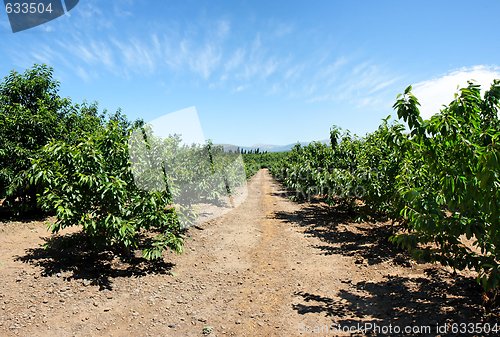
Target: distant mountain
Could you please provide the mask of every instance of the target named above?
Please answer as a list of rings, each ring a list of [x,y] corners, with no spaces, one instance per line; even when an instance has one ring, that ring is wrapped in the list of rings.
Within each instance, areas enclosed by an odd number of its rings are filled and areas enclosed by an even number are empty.
[[[285,145],[257,144],[250,146],[240,146],[229,144],[217,144],[223,146],[225,151],[230,151],[234,152],[239,150],[243,150],[248,152],[250,151],[254,151],[258,148],[260,152],[283,152],[290,151],[296,144],[300,144],[302,146],[306,146],[312,142],[298,142],[294,143]],[[331,141],[328,140],[321,140],[317,142],[327,144]]]

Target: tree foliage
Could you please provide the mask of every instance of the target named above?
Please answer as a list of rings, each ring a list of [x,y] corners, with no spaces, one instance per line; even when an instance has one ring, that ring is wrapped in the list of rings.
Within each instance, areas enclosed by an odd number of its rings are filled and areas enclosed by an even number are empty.
[[[110,120],[106,125],[75,144],[70,144],[63,141],[53,141],[43,147],[37,159],[33,161],[30,176],[33,184],[40,184],[45,187],[39,199],[40,204],[47,210],[55,210],[57,220],[51,227],[52,232],[56,233],[63,228],[80,225],[96,248],[119,247],[129,249],[135,249],[139,247],[141,236],[148,232],[156,234],[142,252],[145,258],[152,259],[159,258],[166,247],[178,252],[182,250],[181,230],[176,211],[172,204],[171,194],[167,190],[159,191],[143,191],[136,186],[131,169],[128,146],[128,134],[117,120]]]
[[[355,201],[362,199],[367,207],[376,212],[391,214],[395,212],[393,205],[397,197],[394,182],[401,159],[401,153],[395,144],[402,136],[403,126],[399,123],[389,124],[387,117],[376,131],[362,138],[351,135],[348,131],[344,132],[339,128],[335,126],[331,129],[331,140],[330,145],[314,142],[306,146],[295,146],[280,166],[273,170],[274,175],[295,192],[295,196],[300,199],[307,199],[314,195],[324,197],[327,202],[341,204],[354,211]]]
[[[477,271],[479,275],[478,279],[485,289],[493,289],[498,287],[500,279],[498,268],[500,236],[499,232],[500,206],[500,148],[499,144],[500,132],[498,115],[500,94],[500,82],[496,80],[482,98],[479,86],[471,83],[459,93],[451,103],[428,120],[424,120],[420,117],[418,100],[412,95],[410,86],[399,98],[394,106],[400,118],[404,119],[408,124],[411,136],[408,140],[399,176],[396,184],[403,203],[400,214],[408,222],[410,233],[394,236],[393,241],[407,248],[416,256],[437,261],[457,269],[471,268]],[[465,239],[472,241],[472,246],[464,244]]]
[[[457,269],[469,268],[477,271],[479,281],[486,290],[498,288],[500,277],[498,269],[499,252],[500,178],[499,118],[500,82],[496,80],[482,98],[479,86],[472,84],[462,89],[452,102],[428,120],[424,120],[420,115],[418,101],[409,88],[398,98],[394,106],[400,119],[407,123],[407,128],[399,122],[389,123],[386,118],[376,131],[361,138],[354,137],[334,126],[331,131],[331,144],[312,143],[304,147],[296,146],[273,172],[289,188],[295,191],[298,197],[308,197],[313,194],[322,196],[332,203],[344,204],[354,209],[355,201],[361,201],[373,211],[390,216],[401,223],[403,232],[391,238],[393,242],[406,248],[417,258],[439,262]]]
[[[69,100],[60,97],[58,93],[59,84],[53,77],[53,72],[51,68],[41,65],[36,65],[31,69],[26,70],[23,74],[13,71],[0,83],[0,198],[7,198],[7,203],[13,204],[16,200],[20,203],[35,203],[36,188],[28,184],[24,174],[31,164],[30,160],[42,146],[46,144],[53,138],[62,138],[67,134],[66,125],[61,122],[70,111],[71,107]]]
[[[266,168],[271,170],[282,160],[286,157],[287,153],[285,152],[271,152],[273,153],[265,152],[258,153],[243,153],[243,158],[245,165],[245,169],[246,177],[249,178],[253,176],[259,169]]]

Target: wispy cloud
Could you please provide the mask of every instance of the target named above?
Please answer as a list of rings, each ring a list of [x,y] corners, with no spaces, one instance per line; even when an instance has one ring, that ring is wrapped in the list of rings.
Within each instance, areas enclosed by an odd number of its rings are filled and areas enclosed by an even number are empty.
[[[473,81],[480,85],[483,91],[489,89],[494,79],[500,79],[500,67],[496,66],[478,65],[477,66],[462,68],[455,70],[441,76],[425,81],[417,83],[413,86],[413,92],[418,99],[421,105],[420,110],[423,118],[428,118],[440,111],[443,105],[447,105],[454,99],[454,95],[459,92],[459,88],[467,87],[467,81]]]
[[[120,1],[114,1],[113,4],[113,11],[115,16],[124,18],[128,18],[132,16],[133,16],[133,12],[130,8],[134,1],[130,0],[122,0]]]
[[[401,80],[401,76],[394,73],[387,67],[377,64],[369,60],[358,60],[344,56],[339,56],[331,62],[326,58],[320,59],[315,69],[310,67],[314,74],[312,78],[314,82],[303,86],[303,91],[306,101],[310,103],[327,102],[346,102],[358,107],[364,107],[390,108],[390,104],[383,99],[391,92],[392,87]]]
[[[225,20],[219,20],[216,25],[216,29],[215,31],[216,35],[215,38],[221,40],[227,37],[230,32],[231,24],[229,21]]]
[[[154,72],[157,66],[157,57],[155,54],[154,41],[150,41],[133,37],[125,41],[114,38],[111,41],[114,48],[114,53],[118,59],[118,60],[125,68],[125,72],[144,73],[150,73]]]
[[[56,42],[57,48],[53,51],[47,48],[44,40],[23,51],[22,59],[51,64],[63,64],[66,72],[72,72],[84,81],[90,81],[108,73],[123,78],[157,76],[168,78],[182,78],[195,83],[205,83],[210,88],[227,89],[231,94],[249,90],[256,90],[266,95],[279,95],[289,99],[297,99],[311,103],[345,101],[357,106],[367,106],[380,103],[378,97],[393,86],[400,79],[388,69],[369,60],[356,58],[320,47],[305,54],[298,51],[284,53],[278,46],[283,38],[295,32],[294,24],[286,22],[271,21],[264,23],[262,30],[254,32],[252,38],[241,39],[234,31],[233,22],[226,18],[180,25],[174,23],[160,26],[142,27],[139,31],[121,32],[110,26],[105,27],[106,34],[97,34],[92,30],[82,33],[77,29],[65,35],[57,35]],[[99,26],[106,25],[106,15],[95,5],[78,5],[76,23],[85,19],[101,22]],[[113,16],[127,16],[131,1],[112,6]]]
[[[91,80],[91,76],[83,67],[79,66],[78,65],[75,69],[77,76],[81,78],[83,81],[88,82]]]
[[[67,14],[72,18],[66,24],[73,24],[78,30],[93,30],[97,32],[109,29],[113,27],[113,18],[109,12],[103,12],[102,7],[99,3],[99,0],[90,0],[86,1],[80,1],[76,8]],[[126,11],[124,6],[127,5],[127,1],[120,1],[113,4],[114,9],[112,13],[117,16],[121,13],[125,13]],[[117,6],[119,2],[121,6]]]
[[[204,80],[208,79],[219,64],[222,57],[221,52],[214,44],[207,43],[198,51],[193,53],[196,54],[192,56],[189,63],[192,70],[202,76]]]
[[[290,34],[293,33],[294,29],[293,25],[289,23],[279,22],[274,25],[275,26],[272,30],[272,35],[277,38],[281,38]]]
[[[229,72],[237,68],[243,63],[245,56],[245,51],[243,48],[239,48],[231,54],[228,60],[225,64],[225,71]]]

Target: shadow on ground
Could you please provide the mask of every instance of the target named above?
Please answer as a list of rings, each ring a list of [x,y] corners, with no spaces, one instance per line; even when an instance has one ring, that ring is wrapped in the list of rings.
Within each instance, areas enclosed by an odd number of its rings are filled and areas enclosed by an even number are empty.
[[[359,326],[369,328],[367,324],[377,325],[379,329],[370,329],[360,335],[409,335],[431,336],[442,335],[468,335],[463,333],[451,334],[451,323],[483,323],[487,322],[493,327],[499,316],[495,314],[485,315],[481,300],[481,288],[469,279],[459,276],[452,276],[443,271],[432,269],[426,269],[426,277],[390,277],[382,282],[361,282],[354,284],[347,290],[340,290],[335,298],[331,298],[305,292],[298,292],[294,294],[299,303],[293,305],[294,310],[300,315],[318,314],[332,318],[332,323],[345,328]],[[401,327],[401,333],[384,333],[380,329],[389,325]],[[442,327],[448,323],[448,332],[439,334],[437,330],[438,325]],[[409,327],[416,330],[405,332],[403,327]]]
[[[321,251],[324,255],[341,254],[347,256],[353,256],[362,257],[370,265],[377,264],[389,260],[396,264],[408,265],[408,258],[406,258],[405,253],[389,242],[388,239],[393,233],[393,227],[389,222],[359,223],[353,223],[357,215],[340,207],[334,207],[319,203],[309,204],[297,211],[292,213],[284,212],[275,212],[276,218],[299,226],[305,228],[305,234],[314,236],[319,238],[325,243],[314,247]]]
[[[493,325],[499,316],[497,311],[486,315],[482,299],[482,289],[473,279],[451,273],[440,268],[426,268],[423,274],[412,276],[387,276],[384,281],[376,282],[364,281],[356,283],[346,280],[342,282],[347,286],[332,298],[317,293],[295,292],[296,303],[292,306],[299,315],[317,314],[332,318],[332,323],[350,327],[367,322],[381,326],[397,325],[401,327],[407,326],[414,327],[418,326],[431,327],[432,332],[390,333],[384,333],[379,330],[366,331],[358,335],[408,335],[437,336],[436,324],[489,322]],[[321,203],[305,204],[300,210],[293,212],[276,212],[275,216],[281,220],[303,228],[305,234],[319,238],[323,243],[315,246],[321,254],[328,255],[336,254],[354,257],[367,267],[385,262],[393,263],[404,268],[410,267],[410,258],[405,252],[387,241],[393,230],[392,225],[386,221],[355,223],[355,215],[341,208],[329,206]],[[441,333],[446,336],[454,334]]]
[[[4,207],[0,206],[0,226],[3,223],[13,222],[28,223],[35,221],[43,222],[49,219],[50,215],[37,210],[35,211],[16,212],[15,210],[8,209]]]
[[[132,254],[120,253],[118,256],[116,252],[106,251],[97,252],[90,247],[83,233],[74,233],[60,236],[56,236],[49,239],[44,237],[46,244],[36,248],[31,248],[27,250],[25,255],[17,257],[16,260],[31,264],[42,268],[42,275],[47,277],[65,273],[64,278],[68,280],[79,279],[90,284],[99,285],[100,289],[112,289],[112,280],[116,278],[125,277],[139,277],[151,274],[168,274],[174,265],[163,261],[164,260],[152,262],[136,257]]]

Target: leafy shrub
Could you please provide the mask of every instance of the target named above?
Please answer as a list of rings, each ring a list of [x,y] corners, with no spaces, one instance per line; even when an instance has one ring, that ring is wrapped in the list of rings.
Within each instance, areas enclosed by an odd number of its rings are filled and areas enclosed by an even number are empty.
[[[397,123],[389,124],[386,118],[379,129],[363,138],[354,137],[348,132],[342,133],[341,129],[335,126],[331,130],[331,139],[330,146],[322,143],[312,143],[306,146],[296,146],[281,163],[279,168],[272,171],[289,188],[295,191],[298,197],[307,198],[313,194],[325,196],[327,202],[342,204],[353,210],[355,206],[355,201],[360,199],[375,212],[390,213],[394,212],[392,205],[397,196],[394,180],[399,172],[399,165],[402,158],[399,147],[396,143],[402,136],[403,125]]]
[[[408,131],[398,122],[390,124],[386,118],[378,129],[362,138],[354,137],[336,127],[331,130],[331,148],[319,143],[295,147],[273,172],[289,188],[304,197],[314,194],[323,194],[327,201],[348,205],[353,210],[353,202],[358,199],[375,212],[385,214],[402,223],[406,232],[392,237],[391,241],[406,248],[418,258],[433,261],[458,269],[470,268],[478,272],[478,280],[486,290],[497,289],[500,281],[499,264],[500,233],[498,223],[500,216],[500,124],[499,120],[500,82],[495,80],[490,89],[481,97],[479,86],[471,84],[460,91],[455,100],[428,120],[421,119],[418,107],[419,103],[409,87],[394,105],[399,117],[408,124]],[[474,246],[463,244],[467,238]]]
[[[99,114],[97,104],[90,104],[72,105],[70,99],[60,97],[58,93],[59,84],[53,77],[53,69],[44,65],[37,65],[21,74],[13,71],[0,83],[0,199],[5,198],[4,206],[17,211],[28,211],[36,207],[36,194],[41,191],[41,186],[30,184],[27,173],[31,165],[31,159],[36,157],[40,149],[52,140],[63,140],[69,143],[73,144],[86,134],[93,131],[101,126],[104,120],[104,114]],[[114,116],[119,119],[119,114]]]
[[[7,198],[7,203],[11,205],[17,200],[20,204],[35,204],[36,188],[27,183],[25,172],[31,165],[30,158],[35,156],[37,150],[54,138],[62,137],[66,132],[64,124],[60,122],[70,109],[70,100],[59,97],[58,92],[59,83],[53,79],[53,72],[51,68],[41,65],[35,65],[32,69],[28,69],[22,74],[12,71],[0,84],[0,198]]]
[[[243,154],[243,161],[244,159],[246,177],[249,178],[253,176],[256,172],[262,168],[267,168],[271,170],[277,168],[278,163],[286,157],[287,153],[285,152],[274,152],[272,153],[264,152],[262,153],[247,153]]]
[[[143,251],[143,256],[148,259],[159,259],[164,248],[170,248],[179,253],[182,249],[181,229],[176,211],[172,204],[171,194],[167,190],[159,191],[146,191],[138,189],[134,182],[128,151],[128,131],[116,120],[111,120],[107,124],[76,144],[71,144],[61,141],[53,141],[43,147],[39,157],[33,161],[30,177],[33,184],[41,183],[46,187],[38,200],[44,208],[56,212],[57,220],[50,228],[55,233],[69,226],[81,225],[96,249],[102,249],[106,247],[119,247],[133,250],[139,246],[142,236],[150,232],[157,233]]]
[[[477,271],[479,275],[478,279],[486,290],[498,288],[500,279],[498,260],[500,256],[500,234],[499,229],[500,207],[500,131],[498,118],[500,93],[500,82],[496,80],[482,99],[479,86],[470,83],[468,87],[460,90],[460,94],[447,106],[428,120],[423,120],[419,115],[418,101],[409,87],[395,104],[399,117],[404,119],[408,124],[411,136],[407,143],[401,172],[397,180],[397,187],[403,201],[401,214],[408,223],[411,232],[393,237],[393,241],[407,248],[416,256],[430,260],[437,261],[457,269],[471,268]],[[465,238],[471,240],[475,249],[463,244]]]

